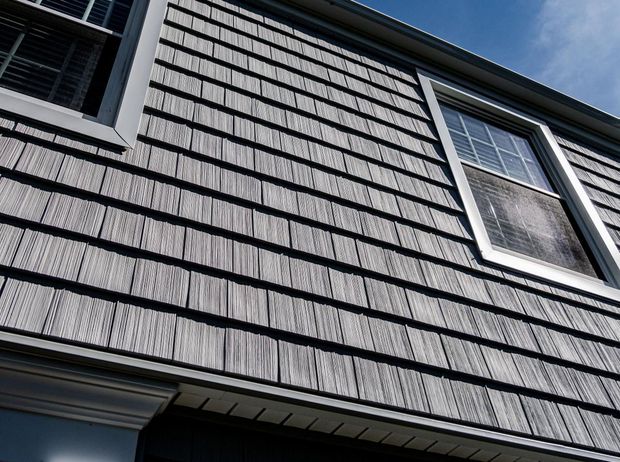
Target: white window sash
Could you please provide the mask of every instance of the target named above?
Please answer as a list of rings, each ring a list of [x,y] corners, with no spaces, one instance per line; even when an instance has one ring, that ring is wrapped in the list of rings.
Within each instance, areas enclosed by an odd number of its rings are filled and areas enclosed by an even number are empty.
[[[62,20],[67,21],[77,28],[82,30],[87,34],[98,34],[119,36],[122,35],[118,33],[106,28],[104,22],[104,26],[100,26],[89,22],[87,22],[88,15],[81,18],[76,17],[60,11],[44,6],[41,1],[35,2],[28,0],[10,0],[13,2],[22,6],[22,7],[57,20]],[[90,9],[87,9],[87,15],[90,14]],[[93,8],[90,4],[88,8]]]

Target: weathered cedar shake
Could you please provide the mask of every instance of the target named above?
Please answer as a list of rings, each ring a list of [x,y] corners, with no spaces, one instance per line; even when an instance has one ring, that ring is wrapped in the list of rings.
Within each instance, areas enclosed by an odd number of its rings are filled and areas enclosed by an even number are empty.
[[[266,382],[494,429],[620,453],[620,306],[488,265],[481,260],[412,66],[407,68],[259,8],[230,0],[170,0],[136,148],[123,153],[6,115],[0,121],[0,326],[23,334],[84,344]],[[619,247],[620,243],[620,159],[558,134],[557,138]]]

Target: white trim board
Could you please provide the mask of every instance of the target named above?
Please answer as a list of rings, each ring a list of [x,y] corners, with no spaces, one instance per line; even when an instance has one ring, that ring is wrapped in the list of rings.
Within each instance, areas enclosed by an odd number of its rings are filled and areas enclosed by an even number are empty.
[[[452,172],[479,249],[484,260],[551,282],[620,302],[620,254],[609,233],[584,189],[561,150],[549,128],[544,122],[463,88],[442,78],[420,70],[418,77]],[[607,280],[599,280],[550,264],[495,247],[491,243],[483,223],[468,182],[439,106],[437,95],[442,95],[461,102],[530,131],[540,145],[543,161],[550,171],[567,202],[572,213]]]
[[[176,387],[169,384],[90,368],[72,366],[61,362],[0,351],[0,408],[4,408],[102,424],[137,430],[144,428],[154,415],[166,406],[176,393]]]

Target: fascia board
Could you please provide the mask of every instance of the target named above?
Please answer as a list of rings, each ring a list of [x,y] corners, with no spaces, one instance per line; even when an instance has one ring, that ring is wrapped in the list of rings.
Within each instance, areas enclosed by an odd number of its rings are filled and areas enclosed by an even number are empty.
[[[371,38],[373,42],[403,55],[415,58],[430,66],[429,70],[434,71],[439,70],[446,71],[475,83],[479,86],[485,86],[508,97],[552,114],[554,118],[569,124],[590,130],[596,136],[602,136],[612,143],[620,143],[620,118],[607,113],[452,44],[370,8],[351,0],[260,0],[274,7],[293,7],[337,23],[346,28]]]

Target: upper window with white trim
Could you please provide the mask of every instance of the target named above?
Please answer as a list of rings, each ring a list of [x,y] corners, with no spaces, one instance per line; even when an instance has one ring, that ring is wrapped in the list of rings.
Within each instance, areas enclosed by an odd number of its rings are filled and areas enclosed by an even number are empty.
[[[619,299],[620,273],[620,255],[610,236],[546,125],[541,121],[459,88],[435,77],[420,73],[420,80],[444,147],[483,259],[572,287]]]
[[[166,0],[0,0],[0,104],[0,108],[114,143],[127,146],[135,138],[140,116],[138,111],[132,110],[133,123],[126,118],[122,129],[118,125],[119,115],[128,97],[141,110],[148,81],[144,68],[150,71],[166,4]],[[126,91],[131,84],[133,92]]]
[[[490,241],[493,245],[594,277],[602,277],[579,231],[575,226],[565,202],[551,183],[527,136],[516,133],[459,108],[440,102],[442,112],[456,151],[463,164],[463,168]]]

